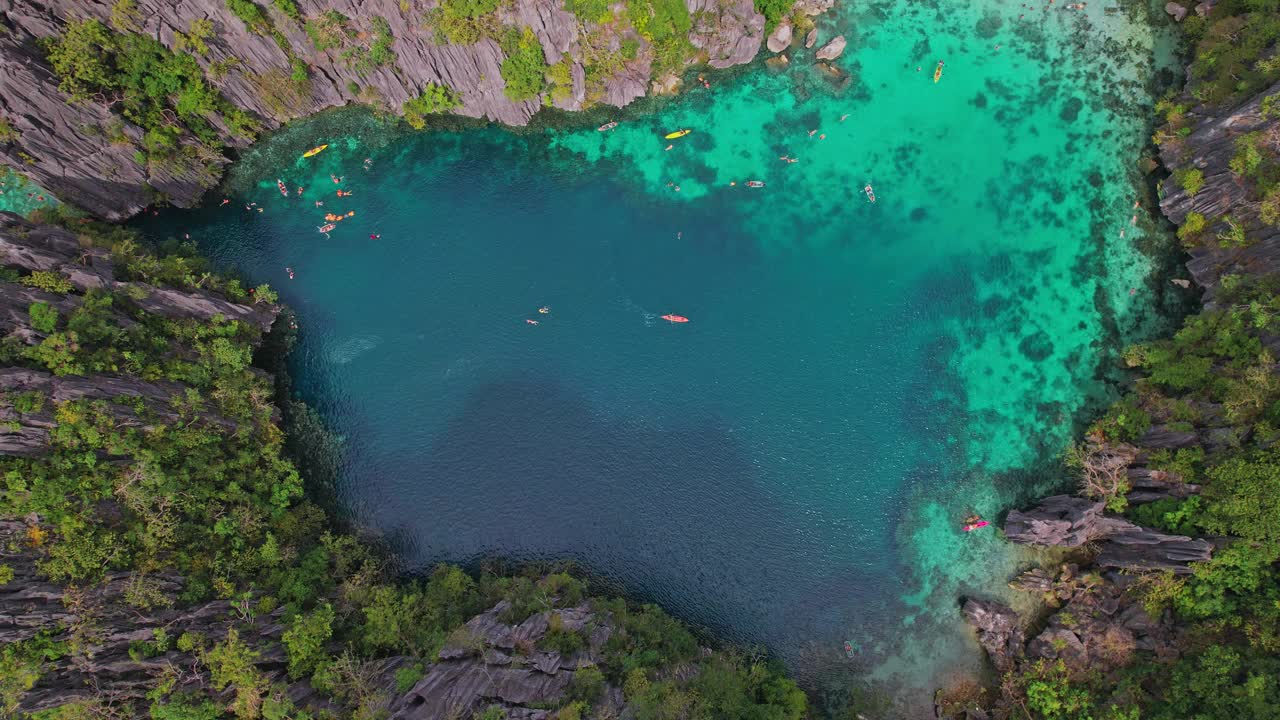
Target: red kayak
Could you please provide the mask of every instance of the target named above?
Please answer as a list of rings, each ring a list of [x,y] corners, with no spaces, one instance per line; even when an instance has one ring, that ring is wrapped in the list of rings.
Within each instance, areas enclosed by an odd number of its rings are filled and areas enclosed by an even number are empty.
[[[966,532],[971,532],[977,529],[988,526],[990,523],[987,521],[983,520],[975,523],[969,524],[964,526],[963,530]]]
[[[669,314],[661,316],[661,318],[672,323],[686,323],[690,320],[686,317],[674,314]]]

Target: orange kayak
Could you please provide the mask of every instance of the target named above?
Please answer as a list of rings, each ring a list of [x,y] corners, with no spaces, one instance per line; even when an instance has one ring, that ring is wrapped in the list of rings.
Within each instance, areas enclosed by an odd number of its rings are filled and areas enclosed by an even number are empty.
[[[939,61],[934,74],[934,79],[933,77],[935,83],[939,82],[943,72],[943,68],[944,64],[943,61]]]
[[[686,317],[674,314],[669,314],[661,316],[661,318],[672,323],[686,323],[690,320]]]

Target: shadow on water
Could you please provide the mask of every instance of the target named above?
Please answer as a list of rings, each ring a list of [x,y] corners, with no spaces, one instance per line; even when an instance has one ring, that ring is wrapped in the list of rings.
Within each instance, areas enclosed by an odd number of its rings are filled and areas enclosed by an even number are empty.
[[[630,592],[661,603],[678,615],[736,643],[780,645],[812,611],[792,613],[797,607],[812,604],[812,589],[793,585],[797,569],[824,550],[815,537],[804,532],[801,518],[763,488],[755,468],[730,430],[713,413],[688,418],[678,427],[656,427],[644,420],[611,419],[595,411],[584,397],[566,385],[532,375],[503,377],[476,386],[431,447],[418,471],[401,481],[415,485],[421,508],[383,507],[376,522],[414,539],[406,551],[421,563],[443,559],[468,562],[496,555],[519,561],[545,561],[572,557],[593,568],[611,568],[619,575],[607,576]],[[764,629],[765,636],[748,636],[743,628]]]

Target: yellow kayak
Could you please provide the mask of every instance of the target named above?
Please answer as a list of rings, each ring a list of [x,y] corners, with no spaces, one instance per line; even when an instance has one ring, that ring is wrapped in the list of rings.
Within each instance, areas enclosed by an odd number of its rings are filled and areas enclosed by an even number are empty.
[[[935,83],[939,82],[943,72],[943,63],[941,60],[938,64],[934,74],[934,81]]]
[[[304,158],[308,158],[317,155],[328,147],[326,143],[310,150],[306,152],[301,156]]]
[[[667,139],[674,139],[686,136],[687,135],[692,132],[690,129],[682,129],[677,131],[666,134],[665,137]]]

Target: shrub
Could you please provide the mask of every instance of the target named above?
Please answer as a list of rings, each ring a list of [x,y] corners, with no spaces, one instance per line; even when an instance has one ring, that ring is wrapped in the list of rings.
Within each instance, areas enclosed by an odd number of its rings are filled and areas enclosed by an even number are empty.
[[[32,327],[39,332],[47,334],[53,332],[56,328],[59,317],[58,311],[47,303],[37,302],[29,305],[29,315]]]
[[[269,19],[258,5],[250,0],[226,0],[227,8],[252,31],[263,35],[271,30],[271,24]]]
[[[404,120],[414,129],[421,129],[426,127],[426,116],[431,115],[437,115],[462,106],[462,101],[457,93],[447,86],[437,85],[433,82],[428,84],[415,99],[407,100],[402,107],[404,114]]]
[[[73,289],[71,281],[61,274],[53,271],[36,270],[18,280],[22,284],[48,292],[62,294],[70,293]]]
[[[288,675],[295,680],[311,674],[317,668],[321,661],[326,659],[325,645],[332,635],[332,624],[335,616],[331,604],[325,603],[309,614],[295,617],[292,625],[281,637],[287,652],[289,661]]]
[[[273,0],[273,6],[283,14],[295,21],[301,22],[302,17],[299,8],[294,0]]]
[[[441,5],[446,12],[457,17],[470,18],[477,18],[495,11],[501,5],[501,0],[443,0]]]
[[[776,28],[780,21],[791,13],[793,5],[793,0],[754,0],[754,6],[757,12],[764,16],[766,21],[765,28],[766,35],[770,33]]]
[[[305,30],[316,49],[322,51],[341,46],[350,32],[348,25],[348,19],[343,14],[333,10],[328,10],[319,17],[308,20],[305,25]]]
[[[656,45],[670,38],[687,35],[692,26],[692,21],[683,0],[627,0],[626,4],[628,17],[639,34]]]
[[[1193,241],[1204,229],[1206,225],[1206,220],[1203,214],[1193,211],[1187,213],[1182,224],[1177,231],[1177,235],[1185,244]]]
[[[109,50],[113,45],[111,33],[100,21],[90,19],[68,24],[61,37],[47,44],[47,55],[51,66],[59,79],[59,90],[81,101],[99,89],[109,89],[115,87],[114,70],[110,63]]]
[[[1185,168],[1174,171],[1173,176],[1178,185],[1190,196],[1195,196],[1202,188],[1204,184],[1204,179],[1202,171],[1197,168]]]
[[[187,33],[175,32],[174,52],[181,52],[189,48],[202,56],[208,52],[207,41],[214,37],[214,24],[208,19],[201,18],[191,21]]]
[[[501,65],[500,72],[505,84],[504,93],[512,101],[524,101],[538,96],[545,87],[545,78],[547,67],[541,45],[530,28],[525,28],[516,41],[503,43],[507,54]]]
[[[109,22],[112,28],[120,32],[138,32],[140,16],[136,0],[116,0],[111,7]]]
[[[610,14],[610,0],[565,0],[565,9],[572,13],[585,23],[602,23],[608,21]]]

